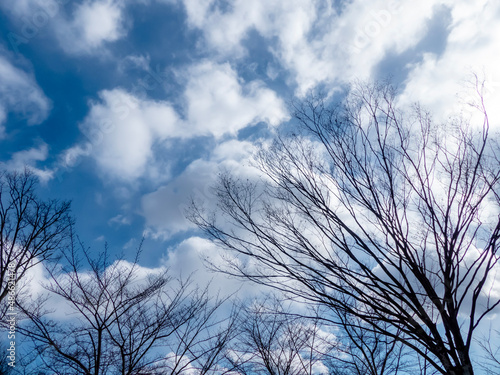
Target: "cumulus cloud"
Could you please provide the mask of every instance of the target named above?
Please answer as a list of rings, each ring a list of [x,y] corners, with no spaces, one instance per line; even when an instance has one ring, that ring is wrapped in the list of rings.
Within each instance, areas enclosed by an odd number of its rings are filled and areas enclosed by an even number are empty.
[[[74,274],[64,272],[61,264],[53,264],[51,269],[52,275],[48,272],[46,267],[43,263],[39,263],[29,268],[24,279],[20,281],[18,287],[21,295],[29,300],[34,301],[40,297],[47,296],[48,300],[44,303],[46,307],[57,306],[57,309],[51,310],[50,317],[62,321],[74,318],[75,308],[66,299],[55,293],[49,292],[50,286],[55,284],[55,280],[63,285],[69,285]],[[164,265],[154,268],[150,268],[141,266],[122,259],[118,259],[108,265],[104,273],[110,275],[125,274],[134,268],[134,277],[130,282],[128,286],[133,288],[147,283],[150,276],[160,275],[166,270]],[[78,272],[79,280],[83,281],[84,285],[89,282],[96,283],[96,277],[94,272],[81,268]],[[110,291],[119,285],[108,285]],[[169,274],[175,278],[177,269]]]
[[[183,173],[174,180],[151,193],[145,195],[141,200],[142,214],[146,220],[146,235],[158,238],[167,238],[173,234],[195,228],[194,225],[185,218],[186,211],[191,198],[199,201],[210,202],[212,195],[210,188],[213,184],[217,175],[221,169],[230,170],[239,176],[250,177],[257,172],[249,164],[249,159],[255,150],[255,146],[248,142],[232,140],[221,144],[214,149],[209,160],[199,159],[194,161],[185,169]]]
[[[256,80],[246,84],[240,81],[235,71],[227,64],[219,64],[203,62],[188,68],[182,75],[186,82],[186,88],[182,97],[185,104],[185,117],[181,118],[170,102],[153,100],[136,96],[122,89],[105,90],[100,92],[98,101],[91,102],[89,113],[81,125],[81,129],[90,141],[77,145],[66,151],[63,156],[63,164],[70,166],[81,156],[90,155],[94,158],[101,170],[111,177],[131,181],[143,176],[159,176],[158,165],[155,162],[157,156],[166,151],[162,142],[168,139],[177,138],[186,139],[202,136],[211,136],[219,138],[227,134],[234,135],[243,128],[264,121],[272,127],[289,118],[284,103],[275,93]]]
[[[4,124],[7,117],[8,113],[12,112],[26,121],[28,125],[34,125],[39,124],[45,120],[50,112],[51,106],[50,100],[46,97],[33,76],[29,73],[17,67],[5,56],[0,55],[0,80],[2,83],[0,86],[0,140],[5,134]]]
[[[426,20],[431,18],[439,1],[428,0],[419,2],[378,0],[369,2],[362,0],[347,2],[341,7],[312,0],[305,1],[297,0],[290,2],[260,0],[251,2],[237,0],[225,9],[215,0],[184,0],[189,25],[193,28],[201,29],[209,49],[214,50],[221,56],[244,56],[246,52],[243,43],[251,30],[255,30],[269,41],[271,51],[290,74],[297,87],[297,94],[302,95],[320,83],[336,84],[350,81],[354,78],[369,77],[374,67],[383,60],[389,51],[399,53],[416,45],[426,34]]]
[[[465,1],[456,1],[451,8],[452,21],[445,51],[439,56],[432,54],[426,54],[421,62],[411,66],[404,93],[400,97],[401,102],[406,103],[413,101],[419,101],[442,119],[446,119],[449,115],[458,111],[468,109],[467,102],[478,102],[471,84],[475,79],[473,73],[477,74],[480,81],[486,80],[484,92],[491,125],[497,125],[500,114],[500,110],[496,104],[500,98],[500,76],[497,72],[500,61],[500,26],[498,22],[500,7],[498,3],[487,1],[472,4]]]
[[[135,270],[135,277],[130,286],[134,287],[145,284],[149,276],[158,275],[168,270],[168,274],[173,278],[170,286],[175,287],[178,278],[185,280],[189,277],[193,277],[193,288],[198,286],[202,288],[210,284],[210,292],[221,297],[228,296],[239,291],[239,296],[255,295],[263,288],[247,285],[243,282],[233,279],[230,284],[226,275],[209,271],[204,263],[204,259],[208,259],[221,266],[223,261],[220,250],[208,240],[197,237],[192,237],[183,241],[178,245],[168,249],[167,253],[161,258],[157,267],[146,267],[123,260],[116,260],[107,267],[106,272],[128,272],[133,266]],[[59,307],[51,313],[49,317],[63,321],[72,318],[74,310],[66,300],[53,293],[48,293],[46,287],[54,282],[44,265],[39,263],[28,270],[25,278],[20,281],[19,288],[21,295],[33,301],[37,298],[46,295],[50,297],[46,305]],[[79,271],[79,279],[86,282],[96,277],[93,273],[83,269]],[[56,273],[58,282],[64,283],[69,282],[69,274],[62,272]]]
[[[246,57],[245,42],[251,31],[256,31],[265,38],[269,49],[296,86],[296,94],[301,96],[319,85],[325,84],[330,87],[357,79],[372,79],[376,68],[389,57],[400,56],[418,46],[429,33],[429,22],[446,8],[451,13],[451,23],[443,26],[442,35],[429,37],[443,37],[446,41],[444,50],[439,52],[426,50],[429,46],[420,45],[421,51],[413,51],[413,62],[405,67],[409,72],[406,82],[406,92],[400,99],[407,102],[420,100],[437,112],[443,112],[444,107],[456,112],[456,97],[457,92],[471,100],[463,84],[467,72],[475,72],[487,80],[485,92],[494,104],[500,91],[500,77],[495,76],[500,53],[499,28],[498,23],[499,5],[488,0],[472,3],[466,1],[428,0],[418,2],[377,0],[369,2],[362,0],[346,2],[341,6],[311,0],[290,2],[258,0],[252,3],[237,0],[226,6],[218,0],[183,0],[190,27],[201,30],[206,43],[200,45],[219,58]],[[490,104],[490,111],[495,112],[497,106]],[[235,32],[227,33],[228,28]],[[442,115],[445,119],[449,112]]]
[[[153,159],[153,145],[169,136],[179,133],[177,115],[169,103],[140,99],[121,89],[100,91],[100,100],[91,103],[91,109],[81,126],[82,132],[88,137],[89,141],[85,146],[78,145],[66,152],[66,156],[73,157],[89,154],[93,157],[102,171],[108,173],[112,177],[124,180],[133,180],[143,175],[149,164]]]
[[[170,270],[182,270],[182,278],[193,276],[198,285],[203,286],[210,285],[210,292],[221,297],[236,295],[241,298],[250,297],[254,297],[265,290],[270,291],[264,286],[252,284],[240,279],[231,278],[223,273],[213,272],[207,267],[206,261],[217,267],[225,267],[226,260],[229,255],[208,240],[198,237],[191,237],[181,242],[176,248],[170,248],[160,262],[162,266]]]
[[[196,273],[196,280],[201,285],[208,285],[213,278],[213,274],[208,273],[203,262],[203,256],[215,253],[218,251],[217,247],[205,239],[197,237],[190,237],[182,242],[174,248],[171,248],[161,260],[161,265],[172,270],[182,270],[183,276],[181,277],[186,278]]]
[[[273,91],[267,88],[260,81],[254,81],[247,83],[240,81],[236,72],[227,64],[216,64],[212,62],[203,62],[190,68],[187,72],[188,80],[185,93],[185,99],[187,103],[187,126],[194,127],[187,132],[211,135],[219,137],[227,133],[233,134],[249,125],[262,121],[274,126],[288,118],[283,102]]]
[[[125,21],[123,11],[124,5],[123,1],[107,0],[98,0],[94,1],[87,1],[77,6],[70,20],[58,21],[55,27],[55,31],[62,47],[67,53],[74,54],[89,53],[97,51],[107,43],[116,41],[126,35]]]
[[[13,2],[6,0],[0,0],[0,7],[6,11],[17,26],[15,30],[16,37],[13,43],[25,43],[36,37],[41,30],[47,29],[53,32],[61,47],[67,54],[86,54],[102,52],[106,44],[118,40],[127,34],[127,27],[124,12],[126,2],[122,0],[85,0],[73,6],[66,0],[22,0]]]

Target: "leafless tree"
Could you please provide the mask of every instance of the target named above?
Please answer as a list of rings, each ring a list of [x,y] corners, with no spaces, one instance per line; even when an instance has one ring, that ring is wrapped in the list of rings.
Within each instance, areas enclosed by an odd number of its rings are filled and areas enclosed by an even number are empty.
[[[27,170],[21,173],[17,172],[12,173],[0,172],[0,302],[4,301],[9,292],[9,282],[16,283],[25,277],[27,270],[35,265],[48,259],[67,245],[71,235],[72,220],[69,214],[70,210],[70,202],[62,202],[55,200],[42,200],[36,194],[37,177]],[[2,316],[6,313],[3,308]]]
[[[395,90],[389,85],[357,85],[341,104],[334,106],[321,99],[312,99],[296,107],[296,117],[301,126],[293,134],[278,137],[272,145],[264,148],[256,157],[256,165],[264,173],[261,181],[243,181],[223,173],[215,190],[218,206],[215,213],[206,213],[198,202],[193,205],[189,216],[211,239],[232,252],[223,271],[274,287],[297,298],[326,307],[337,313],[338,321],[343,316],[353,317],[363,322],[367,329],[404,344],[442,375],[472,375],[471,345],[480,322],[499,305],[498,293],[492,293],[494,270],[498,266],[500,225],[498,213],[500,206],[499,187],[500,169],[498,145],[489,128],[489,119],[481,100],[477,107],[484,118],[477,128],[465,118],[451,119],[449,123],[436,125],[429,114],[416,105],[411,113],[395,108]]]
[[[328,356],[326,362],[330,370],[330,375],[397,375],[408,374],[416,369],[416,361],[412,360],[411,356],[408,349],[403,344],[397,340],[375,331],[358,317],[341,314],[336,314],[336,338],[339,343],[336,349],[341,353],[334,356]]]
[[[285,303],[275,295],[260,301],[256,301],[244,307],[239,316],[239,322],[236,336],[227,352],[226,359],[231,364],[225,367],[236,369],[241,374],[296,375],[390,375],[405,374],[407,370],[414,369],[407,353],[399,342],[362,327],[363,322],[345,317],[343,323],[329,324],[327,317],[330,312],[303,306],[291,305],[285,308]]]
[[[327,370],[326,366],[322,365],[322,361],[328,358],[335,350],[330,341],[325,339],[327,332],[322,332],[317,319],[309,318],[290,313],[278,299],[273,298],[262,301],[256,301],[244,307],[239,316],[237,334],[225,357],[229,363],[228,368],[233,368],[238,373],[245,375],[256,374],[279,375],[302,375],[325,374]]]
[[[29,321],[20,324],[19,331],[31,340],[38,355],[37,369],[45,368],[54,374],[62,375],[71,374],[99,375],[112,374],[133,375],[158,373],[163,366],[169,341],[176,340],[178,331],[195,321],[199,322],[199,316],[215,311],[218,305],[212,307],[207,291],[200,291],[188,282],[176,281],[165,270],[159,269],[147,274],[137,263],[139,251],[134,262],[128,262],[119,259],[111,262],[106,250],[95,258],[81,245],[65,254],[66,267],[49,269],[51,280],[46,286],[48,293],[42,299],[20,301],[19,306]],[[53,316],[54,311],[67,309],[66,316]],[[57,310],[50,309],[52,301],[57,301]],[[193,340],[191,350],[199,342]]]
[[[492,375],[500,373],[500,329],[495,329],[490,326],[490,329],[487,334],[482,337],[477,339],[478,344],[483,350],[482,356],[480,364],[484,372],[488,375]]]
[[[0,345],[0,351],[2,352],[2,356],[0,356],[0,375],[8,375],[13,373],[12,368],[13,367],[9,366],[9,361],[7,357],[8,356],[3,353],[7,353],[7,350],[8,346],[2,345]]]
[[[213,375],[233,374],[234,367],[224,362],[225,355],[232,341],[237,333],[238,311],[233,308],[227,316],[221,311],[221,306],[229,301],[229,297],[218,299],[210,305],[206,305],[198,314],[187,322],[175,332],[175,339],[166,347],[169,351],[163,366],[159,367],[159,375],[172,375],[193,374],[202,375],[215,374]]]

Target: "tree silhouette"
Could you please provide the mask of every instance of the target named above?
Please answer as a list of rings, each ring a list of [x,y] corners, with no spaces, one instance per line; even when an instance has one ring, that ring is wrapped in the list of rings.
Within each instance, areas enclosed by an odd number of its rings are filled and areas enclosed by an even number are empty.
[[[189,217],[214,241],[232,252],[222,271],[274,287],[298,299],[330,309],[329,319],[342,323],[343,317],[349,316],[364,323],[356,327],[372,331],[404,344],[442,375],[472,375],[471,345],[480,322],[499,305],[498,293],[493,293],[495,269],[499,261],[500,209],[499,183],[500,173],[498,144],[491,133],[487,114],[481,99],[477,107],[483,117],[478,127],[463,118],[451,119],[447,124],[435,124],[430,114],[416,105],[410,113],[396,108],[396,90],[389,85],[356,85],[342,103],[333,106],[324,99],[314,98],[296,106],[295,116],[300,126],[292,135],[280,136],[257,155],[255,163],[262,173],[261,181],[243,181],[223,172],[214,190],[218,205],[214,213],[207,212],[195,201]]]
[[[17,283],[24,278],[28,269],[50,258],[68,245],[71,237],[72,220],[69,214],[70,210],[70,203],[53,200],[44,201],[37,196],[35,192],[38,178],[28,170],[21,172],[8,173],[4,171],[0,172],[0,302],[4,302],[9,292],[10,286],[16,295]],[[1,314],[4,318],[6,305],[4,303]]]
[[[324,338],[329,334],[321,331],[319,320],[293,314],[285,307],[283,302],[276,298],[269,298],[262,301],[255,301],[244,307],[239,316],[237,333],[234,340],[227,353],[226,358],[230,364],[227,368],[233,368],[237,373],[245,375],[256,374],[279,375],[314,375],[327,368],[322,362],[328,362],[331,356],[338,354],[334,345]]]
[[[139,250],[133,263],[118,259],[112,262],[106,250],[95,257],[82,245],[64,253],[66,266],[49,268],[50,281],[45,287],[48,293],[34,300],[26,299],[19,301],[19,307],[29,321],[20,325],[19,331],[30,340],[38,356],[37,369],[43,368],[57,375],[75,374],[96,375],[113,374],[132,375],[164,373],[172,361],[165,363],[169,348],[175,346],[187,354],[187,360],[201,362],[209,353],[199,351],[199,347],[218,334],[212,332],[209,328],[210,318],[200,319],[214,314],[222,302],[213,300],[206,289],[202,290],[192,286],[189,281],[174,280],[164,268],[147,272],[138,265]],[[197,333],[191,332],[190,342],[178,341],[179,332],[183,331],[185,326],[198,329]],[[58,310],[66,310],[67,317],[53,317],[52,301],[58,301]],[[199,354],[195,359],[188,356],[194,353]],[[167,373],[175,374],[181,372],[171,371]],[[214,344],[211,353],[217,349]],[[174,364],[180,360],[176,356]]]

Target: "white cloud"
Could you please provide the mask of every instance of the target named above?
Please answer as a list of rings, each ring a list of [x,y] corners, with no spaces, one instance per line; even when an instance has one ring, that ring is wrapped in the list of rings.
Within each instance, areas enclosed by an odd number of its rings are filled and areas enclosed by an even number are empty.
[[[39,263],[34,266],[29,268],[24,279],[20,281],[19,290],[26,296],[28,301],[35,301],[38,297],[47,296],[47,300],[44,305],[51,311],[49,316],[54,319],[63,321],[73,319],[75,315],[75,307],[64,298],[57,294],[48,291],[51,285],[55,285],[54,276],[60,285],[69,285],[71,282],[71,277],[74,277],[73,273],[68,273],[62,272],[62,264],[54,264],[52,269],[53,275],[48,272],[46,267],[43,263]],[[165,271],[164,265],[154,268],[143,267],[125,260],[117,260],[107,266],[105,272],[111,275],[126,274],[134,266],[134,277],[130,282],[129,287],[136,287],[140,285],[144,285],[148,280],[149,276],[159,275]],[[91,271],[85,270],[80,265],[79,276],[79,280],[84,281],[84,286],[89,281],[96,282],[96,275]],[[174,274],[179,269],[175,269],[169,273],[174,279],[178,274]],[[119,285],[110,284],[108,290],[112,290]],[[57,309],[50,310],[53,306],[57,306]],[[176,283],[175,278],[171,284]],[[76,293],[80,292],[77,289]]]
[[[7,0],[0,0],[0,5],[6,12],[19,19],[21,17],[32,16],[36,12],[40,10],[44,10],[50,14],[54,14],[54,10],[59,8],[59,4],[64,1],[50,0],[18,0],[14,2]]]
[[[41,143],[38,147],[34,147],[29,149],[16,152],[12,155],[11,159],[5,162],[0,162],[0,166],[5,169],[11,171],[23,171],[27,166],[43,183],[49,180],[54,176],[54,171],[49,169],[42,169],[36,168],[36,163],[39,161],[45,161],[48,156],[48,145],[45,143]]]
[[[43,294],[45,290],[42,285],[48,281],[48,273],[46,269],[42,263],[38,263],[28,269],[26,273],[24,279],[19,280],[19,285],[18,287],[22,294],[26,293],[34,299],[39,296]],[[37,262],[37,259],[33,262]]]
[[[82,157],[91,155],[92,149],[92,144],[89,142],[82,144],[78,144],[66,150],[59,156],[60,164],[64,167],[72,167],[76,165]]]
[[[179,131],[176,126],[178,122],[177,115],[169,103],[144,100],[135,97],[121,89],[100,91],[100,101],[91,103],[91,109],[81,126],[82,131],[91,141],[85,146],[77,146],[67,151],[66,156],[77,156],[89,154],[94,158],[101,169],[111,177],[127,180],[133,180],[148,172],[150,162],[154,160],[153,147],[155,143],[173,135],[178,135]]]
[[[447,119],[449,115],[458,111],[469,109],[465,103],[478,100],[466,82],[472,78],[472,73],[476,73],[480,79],[486,78],[486,104],[489,111],[491,125],[496,125],[500,117],[500,110],[496,104],[500,99],[500,73],[498,69],[500,62],[500,25],[498,21],[498,15],[500,11],[500,4],[489,1],[482,1],[474,4],[464,1],[455,1],[451,11],[452,21],[445,51],[439,57],[432,54],[425,55],[423,61],[412,66],[404,92],[399,99],[404,103],[418,101],[433,112],[439,120]]]
[[[200,201],[208,202],[212,201],[212,194],[210,190],[220,169],[232,170],[236,175],[248,177],[256,173],[253,168],[249,166],[249,160],[256,147],[250,143],[232,140],[221,144],[214,149],[209,160],[198,159],[191,163],[180,176],[168,184],[151,193],[144,196],[141,203],[142,213],[146,220],[147,234],[153,237],[167,238],[173,234],[195,228],[195,226],[185,218],[186,211],[191,198]]]
[[[258,80],[247,83],[240,81],[236,72],[227,64],[217,64],[210,62],[203,62],[188,69],[186,74],[188,78],[185,94],[185,99],[187,103],[186,133],[210,135],[218,137],[228,133],[233,134],[249,125],[262,121],[274,127],[288,118],[283,101],[271,90],[263,86]]]
[[[457,92],[466,95],[461,84],[469,72],[485,73],[491,112],[497,111],[497,95],[500,90],[500,77],[496,76],[499,63],[500,49],[498,14],[500,6],[495,2],[484,0],[477,2],[443,0],[407,1],[377,0],[373,1],[357,0],[345,3],[340,11],[329,5],[314,0],[289,2],[261,0],[250,2],[236,0],[225,8],[217,0],[184,0],[190,26],[201,30],[204,36],[206,49],[220,59],[248,57],[243,43],[251,30],[255,30],[269,42],[268,47],[297,86],[296,94],[300,96],[320,84],[335,85],[357,79],[372,79],[374,70],[389,54],[397,56],[416,46],[429,32],[428,22],[445,7],[449,9],[452,17],[444,53],[438,56],[433,53],[424,53],[423,60],[411,66],[406,95],[410,101],[421,100],[437,112],[447,108],[454,111],[458,108],[450,104],[450,99],[455,101]],[[228,29],[235,31],[227,34]]]
[[[12,158],[13,164],[21,166],[28,163],[38,161],[42,161],[47,159],[48,153],[48,148],[47,144],[43,143],[37,148],[33,148],[26,150],[20,151],[13,154]]]
[[[15,66],[4,56],[0,56],[0,140],[4,134],[4,123],[9,112],[14,113],[24,119],[28,125],[34,125],[39,124],[47,118],[51,108],[51,103],[37,84],[35,79],[32,75],[21,69]]]
[[[21,0],[13,2],[8,0],[0,0],[0,5],[10,16],[16,26],[12,31],[16,36],[11,43],[21,45],[28,42],[45,29],[53,31],[62,49],[69,54],[87,54],[99,52],[104,52],[103,47],[108,43],[116,41],[123,37],[127,34],[127,27],[124,10],[127,0],[85,0],[77,4],[64,0]]]
[[[128,181],[132,181],[144,176],[156,179],[160,176],[167,177],[164,162],[154,162],[167,152],[165,140],[173,138],[181,138],[185,139],[207,135],[219,138],[228,134],[235,135],[239,130],[262,121],[274,126],[289,118],[284,103],[275,93],[256,80],[246,84],[240,81],[235,71],[227,64],[216,64],[208,62],[203,62],[187,68],[181,75],[186,82],[186,88],[182,98],[185,105],[185,118],[181,119],[169,102],[136,97],[122,89],[104,90],[99,93],[100,100],[91,103],[91,108],[80,128],[90,141],[70,148],[62,155],[62,164],[69,167],[81,156],[90,155],[95,159],[100,169],[106,176]]]
[[[87,3],[82,5],[76,10],[74,24],[82,31],[85,42],[92,47],[98,46],[105,41],[114,41],[118,39],[123,35],[122,24],[122,16],[120,8],[117,4],[109,0],[104,2]]]
[[[226,275],[219,273],[214,273],[207,269],[204,259],[209,259],[216,264],[222,266],[224,261],[221,257],[222,253],[220,249],[209,241],[198,237],[192,237],[183,241],[178,245],[167,250],[165,256],[160,259],[157,267],[145,267],[138,264],[135,265],[135,276],[130,287],[136,287],[147,282],[149,276],[158,275],[166,271],[172,278],[170,287],[174,289],[178,286],[178,280],[187,280],[188,277],[192,277],[192,288],[204,288],[210,284],[210,293],[221,298],[237,292],[240,297],[257,295],[263,288],[241,281],[233,279],[229,283]],[[50,315],[51,318],[63,321],[74,317],[74,308],[63,298],[47,291],[46,287],[54,282],[43,264],[39,263],[28,270],[25,278],[20,281],[19,290],[32,301],[43,295],[50,296],[45,306],[58,306]],[[106,268],[106,272],[121,273],[128,272],[134,264],[125,260],[116,260]],[[81,269],[78,277],[84,282],[95,279],[95,275],[91,272]],[[59,273],[56,272],[58,281],[63,284],[69,282],[69,274],[63,272]],[[128,244],[134,246],[132,239]],[[54,265],[55,269],[61,265]]]
[[[128,217],[121,214],[119,214],[108,220],[108,224],[111,225],[122,226],[127,225],[127,226],[131,224],[131,219]]]
[[[250,2],[242,0],[236,0],[223,11],[216,0],[184,0],[189,26],[202,30],[209,49],[214,50],[223,58],[230,56],[244,56],[246,52],[242,45],[250,30],[255,30],[269,41],[271,50],[291,76],[292,80],[297,84],[297,94],[302,95],[320,83],[336,84],[340,82],[347,82],[355,78],[369,77],[372,70],[386,55],[388,51],[401,52],[417,44],[426,32],[426,21],[432,17],[434,6],[443,2],[430,0],[418,2],[407,1],[401,2],[381,0],[367,2],[363,0],[353,1],[345,4],[341,13],[332,5],[313,0],[297,0],[286,2],[275,0],[259,0]]]
[[[150,68],[150,57],[141,55],[129,55],[120,61],[118,68],[121,73],[126,73],[128,68],[139,68],[147,72]]]
[[[248,297],[254,297],[265,290],[270,290],[265,287],[253,284],[241,279],[232,278],[222,273],[214,272],[207,268],[206,260],[215,267],[224,267],[226,264],[226,260],[229,255],[217,246],[209,241],[199,237],[191,237],[181,242],[176,248],[169,249],[166,255],[161,259],[161,265],[174,272],[180,270],[182,278],[186,278],[192,275],[195,283],[201,287],[206,286],[210,284],[210,293],[221,298],[238,293],[237,297],[243,298]]]
[[[126,35],[126,29],[123,11],[124,5],[124,1],[106,0],[96,0],[94,1],[86,1],[77,6],[72,16],[71,20],[58,20],[55,24],[55,31],[62,47],[66,52],[71,54],[92,53],[100,49],[107,43],[116,41]]]

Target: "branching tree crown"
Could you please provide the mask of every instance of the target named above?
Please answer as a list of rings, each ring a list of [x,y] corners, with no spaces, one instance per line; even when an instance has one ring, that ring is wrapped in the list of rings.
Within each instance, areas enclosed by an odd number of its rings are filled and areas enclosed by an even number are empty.
[[[324,373],[326,366],[322,363],[327,362],[336,354],[336,346],[324,338],[330,334],[322,331],[318,320],[312,319],[289,313],[282,302],[274,298],[261,301],[256,301],[245,306],[240,313],[236,338],[227,354],[226,358],[230,364],[229,368],[234,367],[236,373],[244,375],[258,374],[277,375],[310,375]]]
[[[34,364],[39,369],[45,369],[51,373],[63,375],[94,375],[117,374],[128,375],[151,374],[182,374],[188,368],[206,367],[210,369],[215,366],[229,339],[229,329],[216,329],[213,319],[215,312],[223,301],[212,300],[206,289],[193,288],[189,281],[174,280],[164,268],[145,274],[137,263],[139,251],[134,262],[127,262],[121,259],[112,262],[106,251],[94,257],[83,245],[64,252],[67,267],[54,267],[50,269],[50,280],[45,286],[48,294],[32,300],[28,299],[19,301],[19,308],[26,318],[17,328],[32,345],[37,355]],[[67,311],[67,317],[53,317],[54,310],[50,304],[53,300],[58,301],[58,308]],[[174,352],[173,358],[168,352]]]
[[[21,280],[26,274],[27,270],[35,265],[48,259],[68,245],[71,237],[72,219],[70,215],[70,203],[53,200],[44,201],[37,196],[35,191],[37,183],[37,177],[27,170],[23,172],[8,173],[0,170],[0,302],[5,299],[9,291],[7,283],[9,275],[17,281]]]
[[[256,158],[256,165],[264,173],[260,182],[238,180],[223,173],[215,189],[218,205],[216,212],[206,214],[199,204],[193,204],[190,217],[211,239],[233,253],[223,271],[274,287],[300,299],[329,308],[332,314],[324,319],[340,321],[339,317],[349,316],[369,329],[406,345],[440,373],[450,375],[472,375],[471,345],[479,324],[500,302],[494,288],[494,274],[499,262],[500,208],[499,184],[500,172],[499,150],[482,101],[478,107],[483,116],[483,123],[477,126],[462,118],[453,119],[447,124],[435,124],[430,114],[415,105],[411,113],[396,108],[396,91],[389,85],[360,85],[352,89],[346,100],[334,107],[322,99],[313,99],[295,107],[300,128],[294,134],[278,137],[271,146],[263,148]]]

